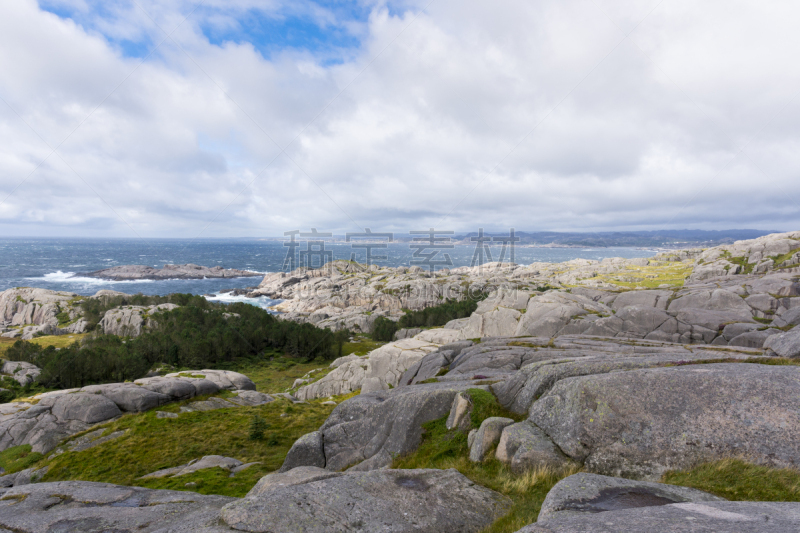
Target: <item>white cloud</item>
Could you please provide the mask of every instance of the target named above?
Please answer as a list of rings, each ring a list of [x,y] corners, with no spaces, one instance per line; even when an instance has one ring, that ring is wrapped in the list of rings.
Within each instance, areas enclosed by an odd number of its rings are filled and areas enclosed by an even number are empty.
[[[101,18],[84,2],[61,2],[79,11],[75,22],[41,10],[33,0],[0,4],[0,95],[13,109],[0,102],[0,201],[19,186],[0,208],[0,227],[9,235],[219,236],[274,235],[297,228],[350,232],[358,225],[402,231],[433,226],[459,230],[512,227],[528,230],[685,227],[791,229],[799,226],[800,67],[796,61],[800,8],[788,1],[765,5],[752,2],[663,3],[598,0],[485,2],[438,0],[422,13],[421,2],[388,9],[384,3],[367,3],[370,17],[363,22],[311,3],[210,2],[182,23],[195,6],[188,2],[140,2],[161,28],[176,32],[145,60],[122,55],[121,40],[161,42],[166,36],[135,4],[111,4]],[[201,27],[233,29],[255,7],[276,18],[299,14],[361,38],[358,49],[340,50],[343,61],[330,64],[331,51],[313,52],[290,48],[263,56],[251,42],[210,44]]]

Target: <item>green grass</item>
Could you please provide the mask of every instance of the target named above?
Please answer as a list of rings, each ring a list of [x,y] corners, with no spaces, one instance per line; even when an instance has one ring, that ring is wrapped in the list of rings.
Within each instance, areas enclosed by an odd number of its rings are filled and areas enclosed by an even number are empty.
[[[343,349],[343,356],[353,354],[361,356],[365,355],[371,351],[380,347],[387,343],[383,342],[379,342],[365,337],[359,336],[355,338],[355,342],[349,342],[344,344]]]
[[[601,281],[625,289],[646,288],[650,289],[657,288],[664,284],[674,288],[682,287],[686,278],[692,273],[693,267],[690,263],[651,260],[648,266],[627,265],[622,270],[600,275],[590,279]]]
[[[788,468],[781,469],[751,464],[739,459],[726,459],[704,464],[688,470],[666,472],[662,478],[662,482],[699,489],[733,501],[786,501],[795,502],[800,501],[800,471]]]
[[[14,473],[25,469],[39,461],[43,456],[39,453],[32,452],[32,445],[23,445],[10,448],[0,453],[0,468],[4,469],[6,474]]]
[[[769,256],[769,259],[772,259],[774,262],[774,267],[777,268],[784,262],[792,258],[800,250],[796,249],[785,254],[779,255]],[[796,266],[795,264],[790,266]]]
[[[578,471],[577,467],[558,472],[546,469],[528,472],[523,475],[515,475],[504,465],[495,459],[492,452],[489,459],[481,463],[472,463],[468,457],[467,434],[456,430],[448,431],[445,426],[447,416],[423,425],[424,431],[423,442],[415,453],[395,458],[392,468],[432,468],[443,469],[454,468],[477,484],[490,488],[511,498],[513,505],[511,512],[486,529],[486,533],[511,533],[535,521],[547,492],[561,479]],[[473,401],[472,426],[477,428],[482,420],[494,416],[503,416],[517,420],[525,418],[504,410],[490,392],[472,388],[469,393]]]
[[[190,490],[204,494],[217,494],[240,497],[245,495],[262,476],[279,468],[292,444],[301,436],[319,428],[332,411],[333,406],[321,405],[321,401],[313,401],[307,404],[291,404],[283,399],[262,406],[234,408],[203,412],[182,413],[177,419],[157,419],[155,410],[144,413],[126,415],[116,421],[103,425],[106,434],[115,431],[127,431],[124,435],[94,448],[80,452],[68,451],[56,456],[52,460],[42,459],[35,464],[38,468],[49,464],[50,469],[42,481],[78,480],[104,482],[162,489]],[[207,455],[221,455],[238,459],[246,463],[260,462],[232,478],[222,469],[211,469],[176,478],[140,480],[141,476],[162,469],[178,466]],[[251,440],[249,436],[252,419],[257,413],[268,423],[263,440]],[[177,412],[183,402],[166,406],[160,410]],[[185,487],[190,482],[197,483],[195,487]]]

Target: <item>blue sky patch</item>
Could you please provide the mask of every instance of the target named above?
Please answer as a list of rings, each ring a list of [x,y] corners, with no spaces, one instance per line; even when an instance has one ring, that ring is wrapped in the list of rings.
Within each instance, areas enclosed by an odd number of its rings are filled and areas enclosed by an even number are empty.
[[[306,2],[294,0],[274,9],[224,10],[200,6],[185,24],[195,24],[211,44],[220,46],[226,43],[249,43],[266,58],[287,50],[309,51],[325,64],[341,62],[362,44],[357,30],[365,24],[372,8],[356,0]],[[39,7],[64,19],[70,19],[88,31],[102,36],[126,57],[146,57],[155,45],[152,39],[160,40],[161,32],[150,26],[142,28],[138,39],[129,35],[121,36],[108,33],[121,18],[129,16],[131,10],[139,10],[136,4],[128,1],[114,2],[88,0],[89,10],[78,9],[72,3],[59,0],[39,0]],[[163,28],[169,32],[174,28]]]

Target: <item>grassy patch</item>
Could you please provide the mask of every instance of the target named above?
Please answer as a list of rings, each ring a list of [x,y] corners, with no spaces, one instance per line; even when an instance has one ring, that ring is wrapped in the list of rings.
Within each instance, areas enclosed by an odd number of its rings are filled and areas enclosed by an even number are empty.
[[[682,287],[686,278],[692,273],[693,267],[690,263],[651,260],[649,266],[641,266],[629,265],[618,271],[606,274],[601,274],[590,279],[600,281],[623,288],[633,289],[638,288],[657,288],[664,284],[674,288]]]
[[[787,261],[793,257],[799,251],[796,249],[782,255],[769,256],[769,259],[773,259],[775,267],[779,267],[783,262]],[[794,264],[789,266],[795,266]]]
[[[250,378],[256,385],[258,391],[275,393],[284,391],[290,388],[296,379],[301,378],[311,371],[318,370],[320,371],[312,375],[312,379],[324,375],[328,370],[329,362],[314,362],[306,363],[301,360],[285,357],[277,352],[267,352],[263,359],[243,360],[228,364],[217,365],[218,368],[239,372]]]
[[[10,448],[0,453],[0,468],[4,469],[6,474],[17,472],[27,468],[39,461],[43,456],[39,453],[31,452],[32,445],[22,445]]]
[[[354,354],[359,356],[363,356],[385,344],[384,342],[378,342],[366,337],[359,336],[354,338],[354,342],[348,342],[343,344],[343,356]]]
[[[240,497],[245,495],[262,476],[279,468],[292,444],[301,436],[319,428],[334,407],[322,405],[320,401],[293,405],[281,399],[263,406],[223,409],[214,411],[183,413],[176,419],[157,419],[155,411],[126,415],[118,420],[105,425],[106,432],[128,430],[124,435],[94,448],[80,452],[64,452],[49,461],[45,459],[38,463],[37,468],[49,463],[50,469],[43,481],[78,480],[103,482],[163,489],[190,490],[204,494],[217,494]],[[162,469],[178,466],[206,455],[221,455],[238,459],[244,462],[261,462],[231,478],[222,469],[211,469],[176,478],[140,480],[141,476]],[[254,415],[260,415],[266,422],[264,439],[250,440],[250,428]],[[181,403],[167,405],[161,410],[177,412]],[[186,483],[193,483],[197,486],[186,487]]]
[[[535,521],[547,492],[561,479],[578,471],[578,467],[559,472],[545,469],[516,476],[490,454],[490,459],[481,463],[472,463],[468,457],[467,435],[459,431],[448,431],[445,426],[447,416],[424,425],[423,442],[415,453],[394,459],[392,468],[432,468],[443,469],[454,468],[476,483],[499,492],[511,498],[513,505],[511,512],[487,529],[486,533],[507,533],[514,532]],[[473,402],[472,426],[478,427],[481,421],[492,416],[504,416],[518,420],[524,418],[504,410],[490,392],[472,388],[469,392]]]
[[[662,478],[663,483],[686,486],[705,491],[733,501],[800,501],[800,471],[793,469],[780,469],[750,464],[739,459],[725,459],[720,461],[704,464],[688,470],[666,472]]]

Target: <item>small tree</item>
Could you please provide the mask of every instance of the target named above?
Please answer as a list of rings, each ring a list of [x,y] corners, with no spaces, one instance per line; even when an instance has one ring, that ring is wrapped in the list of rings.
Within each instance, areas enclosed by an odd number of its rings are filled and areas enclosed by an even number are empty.
[[[398,325],[393,321],[384,317],[379,317],[374,321],[372,336],[373,340],[387,342],[394,340],[394,334],[398,329]]]
[[[260,415],[256,414],[252,418],[250,426],[250,431],[249,436],[250,440],[263,440],[265,431],[270,427],[267,423]]]

